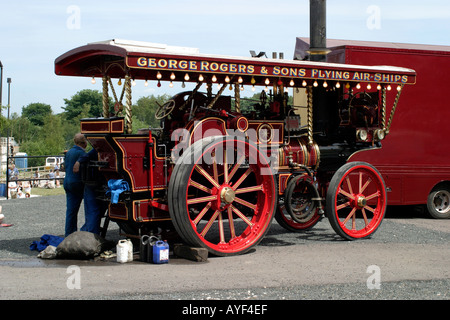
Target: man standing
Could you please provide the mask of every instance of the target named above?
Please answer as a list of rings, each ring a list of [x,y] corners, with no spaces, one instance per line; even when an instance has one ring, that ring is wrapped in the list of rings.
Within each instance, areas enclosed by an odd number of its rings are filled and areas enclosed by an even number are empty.
[[[81,179],[81,175],[79,172],[73,173],[73,167],[79,157],[85,154],[85,149],[87,145],[87,141],[83,134],[77,133],[74,137],[74,146],[65,154],[65,163],[66,173],[63,185],[66,193],[66,212],[65,235],[66,237],[77,230],[77,221],[79,208],[83,199],[84,189],[84,184]]]
[[[101,204],[96,198],[96,184],[91,182],[86,182],[84,188],[84,197],[85,223],[81,230],[97,234],[100,234],[100,224],[102,216],[102,213],[104,213],[104,209]],[[79,172],[82,165],[87,166],[91,160],[95,161],[98,160],[98,155],[97,150],[93,149],[87,153],[81,156],[76,162],[73,167],[73,172]]]

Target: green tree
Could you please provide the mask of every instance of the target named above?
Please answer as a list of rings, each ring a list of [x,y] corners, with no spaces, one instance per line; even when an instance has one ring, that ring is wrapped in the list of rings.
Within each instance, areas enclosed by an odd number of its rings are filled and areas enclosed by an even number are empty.
[[[147,127],[151,126],[152,127],[159,127],[160,123],[155,117],[155,113],[158,107],[158,103],[161,105],[168,101],[171,97],[166,94],[157,96],[150,95],[152,96],[142,97],[137,100],[136,104],[132,106],[133,117],[141,121]]]
[[[0,135],[4,137],[8,136],[7,135],[8,123],[7,118],[3,116],[3,113],[0,117]]]
[[[133,134],[137,133],[140,129],[144,129],[149,127],[148,123],[143,121],[142,121],[135,116],[133,114],[132,119],[132,132]]]
[[[88,117],[101,117],[103,114],[103,110],[102,93],[97,90],[86,89],[78,92],[73,96],[69,99],[64,99],[66,107],[61,108],[64,110],[64,114],[67,120],[74,120],[80,117],[84,111],[88,108]],[[111,107],[111,100],[110,98],[110,109]]]
[[[26,141],[33,139],[38,133],[41,127],[32,123],[27,117],[21,116],[22,117],[17,117],[10,120],[11,124],[11,135],[14,136],[16,142],[20,144]]]
[[[28,119],[31,123],[35,125],[42,126],[44,123],[45,118],[52,114],[52,110],[50,105],[42,103],[31,103],[27,106],[22,108],[22,117],[24,117]]]
[[[61,117],[53,115],[46,119],[40,131],[39,138],[46,147],[48,154],[54,155],[62,153],[64,149],[65,144],[65,140],[63,134],[63,127]]]
[[[71,120],[69,120],[65,119],[64,115],[62,113],[62,120],[65,120],[64,123],[62,136],[64,137],[65,143],[64,149],[66,150],[70,149],[73,145],[73,139],[74,135],[80,131],[80,120],[84,118],[89,118],[90,116],[90,108],[91,108],[89,104],[84,104],[80,109],[80,113],[76,117]]]
[[[32,140],[30,140],[23,142],[20,146],[20,150],[23,152],[27,153],[28,156],[38,156],[47,155],[46,148],[41,142]],[[29,158],[28,161],[28,165],[29,167],[46,165],[45,164],[45,159],[43,158]]]
[[[32,138],[21,143],[21,151],[26,153],[31,156],[54,155],[62,154],[65,148],[64,128],[61,117],[60,115],[49,115],[44,121],[43,126],[38,128],[37,133]],[[46,159],[40,158],[30,158],[28,162],[28,166],[37,166],[44,165]]]

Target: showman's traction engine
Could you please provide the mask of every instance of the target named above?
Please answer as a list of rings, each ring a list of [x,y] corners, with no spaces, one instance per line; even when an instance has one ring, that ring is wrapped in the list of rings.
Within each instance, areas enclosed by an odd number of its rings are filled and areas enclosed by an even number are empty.
[[[107,218],[118,223],[127,236],[155,235],[165,239],[176,239],[194,247],[205,247],[211,254],[222,256],[244,253],[259,243],[268,231],[274,217],[287,231],[296,232],[310,229],[325,215],[339,235],[349,240],[370,237],[381,224],[387,205],[385,184],[377,169],[368,163],[350,161],[352,155],[363,150],[380,147],[384,137],[388,135],[401,92],[415,82],[415,71],[406,68],[347,65],[308,61],[202,55],[197,50],[138,42],[113,40],[86,45],[72,50],[55,59],[56,75],[102,78],[104,105],[102,116],[81,120],[81,131],[99,155],[85,170],[85,181],[96,185],[99,199],[105,203]],[[173,86],[190,86],[158,107],[154,117],[160,120],[160,127],[133,128],[131,93],[134,83],[169,90]],[[257,89],[260,94],[257,100],[243,99],[243,92]],[[124,189],[112,189],[112,182],[120,181]],[[114,99],[114,108],[109,107],[110,98]],[[124,83],[121,89],[117,84],[118,80]]]

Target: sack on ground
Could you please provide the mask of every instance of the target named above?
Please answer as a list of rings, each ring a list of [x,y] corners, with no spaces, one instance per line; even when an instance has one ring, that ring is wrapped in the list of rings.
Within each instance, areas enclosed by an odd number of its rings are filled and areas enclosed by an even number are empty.
[[[84,231],[78,231],[73,233],[68,236],[58,245],[56,249],[58,258],[77,259],[88,259],[93,257],[110,248],[113,244],[96,234]]]

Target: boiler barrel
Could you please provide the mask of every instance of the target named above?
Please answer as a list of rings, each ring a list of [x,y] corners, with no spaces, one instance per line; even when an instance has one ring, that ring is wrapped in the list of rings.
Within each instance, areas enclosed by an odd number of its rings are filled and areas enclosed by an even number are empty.
[[[294,138],[290,140],[289,144],[279,148],[279,166],[288,166],[291,158],[292,162],[309,167],[315,167],[319,164],[320,158],[320,153],[318,145],[315,142],[309,146],[307,137],[303,137],[299,138]]]

